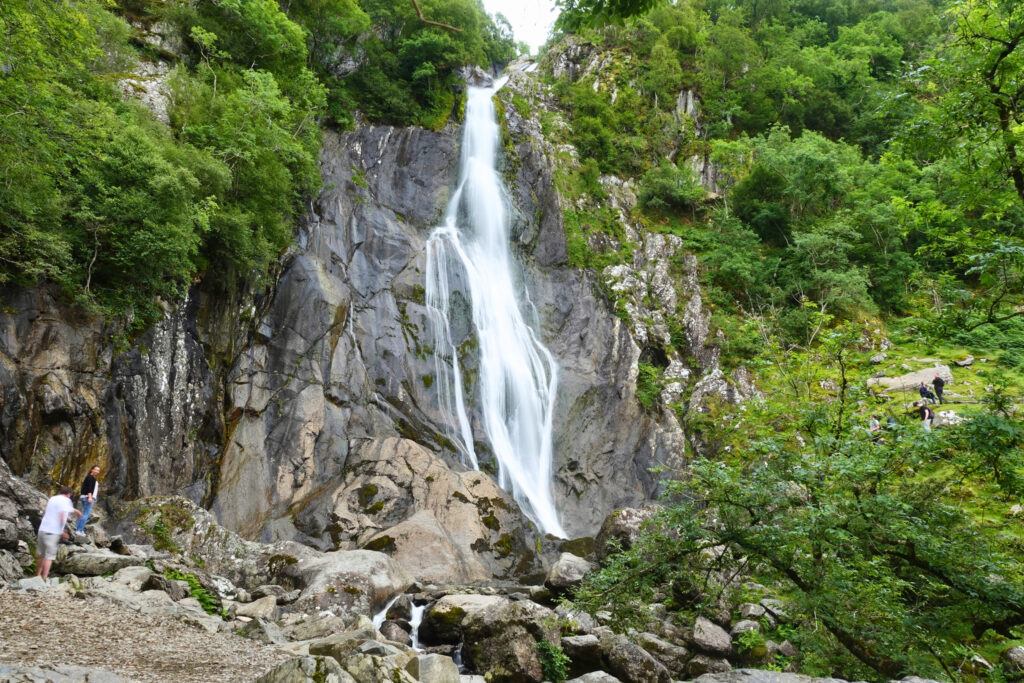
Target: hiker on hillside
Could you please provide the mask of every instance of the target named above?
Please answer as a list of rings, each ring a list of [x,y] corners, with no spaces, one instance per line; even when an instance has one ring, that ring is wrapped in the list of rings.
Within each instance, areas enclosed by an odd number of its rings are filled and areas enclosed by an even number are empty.
[[[941,405],[943,402],[943,394],[945,383],[939,373],[936,373],[932,382],[938,401]]]
[[[80,498],[82,509],[81,516],[76,525],[76,532],[80,534],[84,533],[84,529],[87,521],[90,516],[98,494],[98,483],[96,478],[99,474],[100,470],[100,466],[96,465],[91,468],[89,473],[83,481],[80,491]]]
[[[927,387],[927,386],[923,380],[920,384],[918,391],[921,397],[926,400],[933,404],[935,403],[935,396]]]
[[[932,426],[932,422],[934,418],[934,412],[924,401],[915,402],[914,406],[918,408],[918,411],[922,421],[922,428],[926,431],[931,431]]]
[[[61,539],[68,539],[69,535],[65,528],[69,515],[78,515],[72,501],[73,489],[69,487],[62,487],[58,494],[48,499],[43,517],[40,524],[37,536],[37,566],[36,575],[45,580],[47,579],[52,562],[56,557],[59,543]]]

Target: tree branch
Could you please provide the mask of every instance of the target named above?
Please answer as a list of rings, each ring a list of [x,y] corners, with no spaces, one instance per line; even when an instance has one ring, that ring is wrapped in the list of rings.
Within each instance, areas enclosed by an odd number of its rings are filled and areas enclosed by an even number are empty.
[[[455,32],[461,33],[464,30],[450,25],[429,20],[425,18],[417,0],[411,0],[412,3],[417,13],[419,19],[424,23],[429,25],[438,27]]]

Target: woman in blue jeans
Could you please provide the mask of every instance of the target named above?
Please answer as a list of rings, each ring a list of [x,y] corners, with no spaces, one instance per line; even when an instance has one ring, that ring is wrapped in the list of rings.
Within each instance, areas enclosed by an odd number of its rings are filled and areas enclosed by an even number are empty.
[[[100,471],[100,467],[97,465],[91,468],[90,472],[84,479],[80,492],[80,498],[82,506],[82,513],[76,524],[76,530],[79,534],[83,533],[87,521],[90,515],[98,494],[98,482],[96,478]]]

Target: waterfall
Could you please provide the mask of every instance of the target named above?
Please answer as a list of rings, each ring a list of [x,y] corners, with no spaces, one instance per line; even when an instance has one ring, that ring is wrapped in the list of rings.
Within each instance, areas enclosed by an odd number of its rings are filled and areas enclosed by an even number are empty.
[[[517,294],[530,304],[509,249],[508,197],[495,166],[500,135],[492,98],[503,82],[490,88],[468,88],[459,184],[447,208],[443,224],[433,230],[427,242],[426,300],[434,346],[439,404],[448,422],[449,436],[468,468],[480,469],[463,384],[465,373],[454,340],[465,338],[466,325],[473,323],[469,339],[476,342],[479,360],[477,374],[478,396],[473,397],[489,445],[498,464],[498,483],[512,494],[525,514],[543,531],[562,537],[566,535],[559,521],[552,494],[552,420],[558,373],[557,363],[524,316]]]

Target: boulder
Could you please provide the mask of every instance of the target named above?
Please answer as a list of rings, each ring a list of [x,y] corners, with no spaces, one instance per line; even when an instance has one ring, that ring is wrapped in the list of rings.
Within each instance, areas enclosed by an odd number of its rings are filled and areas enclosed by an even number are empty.
[[[356,679],[343,670],[337,661],[329,657],[305,656],[285,661],[256,679],[255,683],[356,683]]]
[[[172,580],[161,574],[150,573],[145,582],[141,587],[141,590],[160,590],[166,593],[174,602],[178,602],[190,596],[190,587],[185,581]]]
[[[607,629],[599,629],[599,636],[602,652],[602,657],[605,664],[602,668],[615,676],[624,683],[671,683],[672,677],[667,668],[654,658],[651,654],[622,635],[613,633]]]
[[[106,550],[85,550],[87,551],[72,552],[62,557],[60,553],[53,564],[53,571],[62,574],[74,574],[78,576],[99,576],[113,573],[126,567],[145,565],[145,558],[141,557],[120,555]]]
[[[302,594],[296,603],[296,608],[305,611],[324,610],[331,609],[337,613],[350,616],[372,614],[375,607],[383,605],[395,595],[404,592],[414,580],[403,567],[383,553],[364,550],[353,551],[338,551],[302,559],[288,568],[302,586]]]
[[[19,539],[15,522],[4,519],[0,519],[0,550],[5,550],[12,551],[17,550]]]
[[[353,625],[344,631],[314,641],[309,644],[309,653],[313,655],[320,655],[333,657],[340,662],[344,662],[347,657],[356,652],[360,646],[369,641],[375,641],[381,636],[368,618],[363,617],[358,619]]]
[[[893,391],[900,391],[915,392],[923,381],[931,390],[931,383],[937,372],[947,385],[954,382],[952,373],[949,367],[945,365],[937,365],[934,367],[911,372],[895,377],[868,378],[867,383],[869,388],[874,387],[886,392]]]
[[[703,654],[697,654],[687,663],[686,670],[687,677],[695,679],[706,674],[730,672],[732,669],[731,665],[727,659],[715,657]]]
[[[412,440],[391,437],[361,441],[348,456],[343,482],[315,505],[306,507],[295,522],[311,538],[330,538],[333,544],[350,544],[387,553],[420,582],[473,583],[496,578],[510,579],[540,567],[534,548],[522,530],[530,526],[513,499],[482,471],[456,471],[435,453]]]
[[[235,608],[235,615],[271,621],[275,621],[278,611],[276,597],[270,595],[246,604],[238,604]]]
[[[1018,646],[1013,646],[1003,651],[1001,655],[1001,659],[1006,669],[1013,673],[1020,673],[1024,672],[1024,647]]]
[[[766,610],[762,605],[751,603],[744,603],[739,606],[740,616],[744,619],[756,620],[765,615]]]
[[[636,636],[638,645],[648,652],[669,671],[673,678],[682,678],[685,674],[685,666],[690,657],[690,653],[686,648],[669,643],[655,635],[650,633],[641,633]]]
[[[555,608],[555,612],[563,619],[563,628],[568,628],[572,633],[581,634],[588,633],[598,626],[597,621],[589,614],[585,612],[568,609],[563,604]]]
[[[545,585],[556,592],[563,592],[580,584],[586,574],[595,569],[594,565],[582,558],[564,551],[551,567],[548,573]]]
[[[155,574],[147,567],[142,565],[125,567],[115,572],[111,580],[125,585],[134,590],[144,590],[147,583]]]
[[[392,620],[387,620],[382,625],[380,629],[381,634],[388,640],[399,643],[406,646],[412,646],[412,641],[409,631],[397,622]]]
[[[603,560],[609,553],[608,542],[614,538],[622,549],[629,549],[639,535],[642,524],[652,517],[656,509],[653,505],[638,509],[634,508],[625,508],[617,510],[606,517],[595,540],[595,551],[599,559]]]
[[[748,620],[741,620],[732,626],[730,633],[733,639],[737,639],[743,632],[750,631],[759,631],[761,627],[757,621],[746,619]]]
[[[602,651],[599,638],[591,633],[586,635],[569,636],[561,638],[561,644],[563,651],[570,659],[570,665],[569,669],[570,675],[579,675],[600,669],[602,664]]]
[[[732,652],[732,639],[729,633],[719,626],[704,617],[697,617],[693,627],[692,642],[700,649],[710,654],[727,655]]]
[[[503,598],[491,605],[467,615],[462,623],[464,638],[464,652],[472,662],[476,671],[485,672],[493,683],[523,683],[530,680],[539,683],[544,680],[544,673],[536,644],[543,639],[555,645],[559,645],[559,635],[556,616],[553,611],[529,601],[512,602]]]
[[[421,683],[460,683],[460,676],[459,669],[451,658],[435,654],[423,654],[410,660],[405,669],[411,676]]]
[[[953,361],[953,364],[958,367],[969,367],[973,365],[975,359],[972,355],[968,355],[966,358],[959,360]]]
[[[584,674],[578,677],[566,681],[566,683],[621,683],[619,679],[604,671],[592,671]]]
[[[416,679],[403,669],[404,662],[366,654],[353,654],[341,662],[344,669],[359,683],[416,683]]]
[[[256,641],[271,644],[282,644],[288,642],[288,638],[284,634],[280,628],[274,623],[260,618],[256,618],[248,622],[238,630],[239,634]]]
[[[282,631],[289,640],[300,641],[320,639],[346,630],[347,624],[344,620],[330,613],[324,613],[306,617],[294,623],[282,627]]]
[[[695,679],[701,683],[844,683],[841,679],[827,678],[816,678],[800,674],[745,668],[721,672],[710,672]]]
[[[457,644],[462,641],[462,625],[467,616],[504,601],[502,597],[470,594],[446,595],[433,604],[426,612],[422,620],[419,631],[419,638],[426,645]]]

